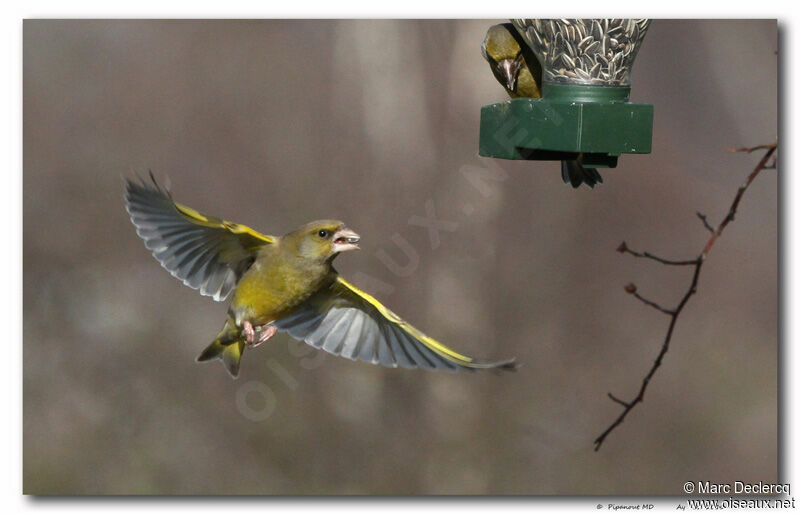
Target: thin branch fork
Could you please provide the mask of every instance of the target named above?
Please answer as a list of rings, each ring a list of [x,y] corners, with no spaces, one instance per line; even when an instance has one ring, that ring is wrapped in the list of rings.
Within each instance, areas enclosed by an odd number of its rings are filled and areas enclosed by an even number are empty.
[[[706,216],[698,211],[696,214],[703,224],[706,229],[713,234],[714,232],[714,228],[708,223],[707,218]]]
[[[643,379],[637,394],[629,403],[620,399],[609,392],[608,395],[611,400],[624,408],[614,421],[594,440],[594,450],[598,451],[610,433],[614,431],[637,405],[643,402],[648,385],[662,363],[664,357],[669,349],[672,337],[678,318],[691,297],[696,293],[700,273],[710,250],[729,223],[733,221],[742,197],[750,185],[763,169],[770,169],[768,162],[777,149],[777,142],[769,145],[761,145],[749,148],[732,149],[731,151],[750,153],[757,150],[766,150],[765,154],[754,169],[740,186],[726,215],[716,228],[712,228],[705,216],[698,212],[697,215],[711,235],[697,258],[681,261],[665,259],[646,252],[639,252],[631,250],[624,241],[616,250],[621,253],[626,253],[638,258],[645,258],[667,265],[694,267],[692,278],[688,288],[674,309],[665,308],[660,305],[641,296],[634,284],[625,285],[625,291],[647,305],[667,314],[670,320],[660,351],[648,372]]]
[[[627,253],[638,258],[645,258],[653,260],[666,265],[684,266],[697,264],[697,259],[686,260],[682,261],[670,260],[659,257],[647,252],[638,252],[630,249],[624,241],[623,241],[617,249],[618,252],[623,253]]]
[[[731,148],[727,151],[730,153],[751,153],[755,151],[762,150],[775,150],[777,147],[777,141],[770,144],[766,144],[749,147],[743,147]]]

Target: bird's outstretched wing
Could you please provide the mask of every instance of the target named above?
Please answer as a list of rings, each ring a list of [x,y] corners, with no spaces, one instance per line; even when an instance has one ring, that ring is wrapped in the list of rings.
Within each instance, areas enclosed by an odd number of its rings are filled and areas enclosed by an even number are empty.
[[[235,287],[242,275],[252,264],[260,248],[275,241],[274,237],[261,234],[243,225],[204,215],[189,207],[174,202],[170,194],[159,186],[151,174],[152,185],[145,182],[137,183],[127,179],[126,198],[126,208],[139,235],[163,267],[189,287],[200,290],[201,294],[212,297],[218,301],[224,300]]]
[[[484,362],[458,353],[423,333],[397,316],[373,297],[357,288],[342,278],[338,277],[330,287],[318,292],[298,310],[273,323],[279,330],[288,332],[292,337],[335,355],[389,367],[440,369],[450,370],[495,368],[514,369],[513,359],[501,362]]]

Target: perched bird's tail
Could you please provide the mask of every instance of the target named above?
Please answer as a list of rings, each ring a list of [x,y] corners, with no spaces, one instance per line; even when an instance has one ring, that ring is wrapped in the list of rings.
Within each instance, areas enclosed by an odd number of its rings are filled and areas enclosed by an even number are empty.
[[[204,349],[202,353],[198,356],[197,361],[202,362],[217,359],[221,359],[227,370],[234,378],[238,376],[241,358],[245,345],[245,339],[241,333],[241,331],[235,324],[233,320],[229,317],[222,329],[213,342]]]
[[[603,179],[595,168],[584,168],[578,160],[561,160],[562,178],[564,183],[571,184],[573,188],[578,188],[582,183],[586,183],[592,189],[597,183],[603,183]]]

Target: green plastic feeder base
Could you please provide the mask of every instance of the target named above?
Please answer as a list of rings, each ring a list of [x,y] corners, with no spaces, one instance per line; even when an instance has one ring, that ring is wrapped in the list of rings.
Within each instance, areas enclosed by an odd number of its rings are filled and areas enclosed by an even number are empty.
[[[630,87],[582,86],[544,83],[542,99],[519,98],[484,106],[481,111],[479,156],[520,160],[553,160],[574,159],[582,153],[584,166],[616,168],[618,158],[622,153],[643,154],[651,152],[653,105],[628,102]]]

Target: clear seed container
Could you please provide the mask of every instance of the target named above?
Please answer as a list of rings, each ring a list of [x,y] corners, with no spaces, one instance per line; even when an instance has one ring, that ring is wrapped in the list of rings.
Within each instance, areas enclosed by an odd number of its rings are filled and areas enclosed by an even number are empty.
[[[543,69],[543,79],[545,83],[607,86],[630,86],[632,65],[650,24],[650,19],[515,19],[513,24],[539,60]]]

